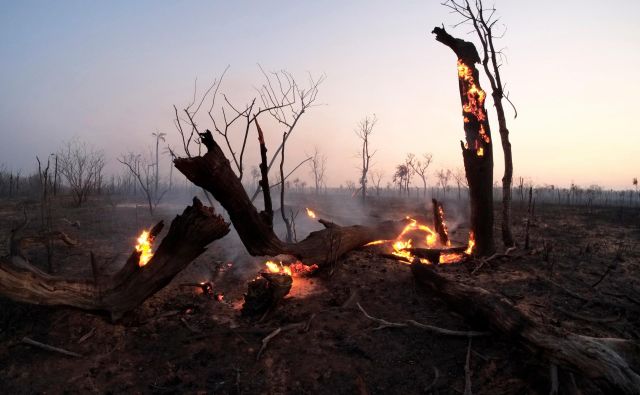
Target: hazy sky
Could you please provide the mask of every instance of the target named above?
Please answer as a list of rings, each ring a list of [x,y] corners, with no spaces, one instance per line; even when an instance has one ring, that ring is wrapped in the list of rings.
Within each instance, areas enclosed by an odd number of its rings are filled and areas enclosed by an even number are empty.
[[[202,89],[230,65],[222,91],[239,103],[250,101],[262,80],[256,63],[268,70],[287,69],[303,81],[307,72],[328,77],[320,87],[319,102],[325,104],[308,112],[289,142],[289,168],[317,145],[329,158],[328,181],[331,186],[357,179],[357,139],[352,129],[364,115],[375,113],[379,120],[370,144],[377,149],[374,166],[384,170],[388,180],[407,152],[434,154],[433,169],[462,167],[459,140],[463,137],[454,53],[434,39],[431,30],[435,25],[450,25],[458,20],[435,1],[3,1],[0,6],[0,163],[14,169],[32,170],[36,155],[46,156],[74,135],[105,149],[112,170],[121,171],[114,159],[122,152],[144,150],[150,143],[153,130],[167,132],[173,145],[178,139],[172,121],[174,104],[181,106],[190,101],[196,76]],[[503,66],[503,78],[519,111],[517,120],[509,119],[516,177],[524,176],[539,184],[598,184],[610,187],[631,187],[632,178],[640,175],[640,131],[638,127],[638,70],[640,63],[640,0],[593,1],[582,0],[554,1],[496,0],[496,6],[508,31],[498,46],[505,47],[509,62]],[[501,148],[495,144],[496,181],[503,172]],[[476,39],[465,26],[448,31],[459,37]],[[282,130],[267,130],[274,151]],[[252,144],[249,165],[257,163],[257,149]],[[495,119],[492,126],[496,144],[499,140]],[[309,177],[306,168],[299,175]]]

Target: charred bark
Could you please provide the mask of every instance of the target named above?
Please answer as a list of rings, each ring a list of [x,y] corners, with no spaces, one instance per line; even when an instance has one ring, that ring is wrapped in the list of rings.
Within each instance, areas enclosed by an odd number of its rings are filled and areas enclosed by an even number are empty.
[[[305,239],[297,243],[285,243],[276,236],[271,226],[267,223],[264,215],[260,215],[247,194],[242,184],[231,168],[230,163],[219,146],[213,139],[212,134],[208,131],[200,136],[207,144],[208,152],[202,156],[175,159],[174,164],[190,181],[210,192],[219,203],[224,207],[249,254],[256,256],[273,256],[281,254],[293,255],[306,263],[321,266],[333,263],[337,258],[345,253],[375,240],[395,238],[406,225],[406,221],[389,221],[370,226],[357,225],[344,227],[333,224],[325,229],[313,232]]]
[[[473,43],[452,37],[442,28],[436,27],[433,31],[437,40],[452,49],[458,58],[457,62],[460,94],[465,135],[465,141],[461,143],[464,166],[469,188],[471,212],[470,223],[475,239],[475,247],[473,254],[483,256],[492,254],[495,250],[493,235],[493,154],[490,129],[486,110],[484,106],[486,94],[480,86],[478,69],[474,65],[480,62],[480,57]]]
[[[442,246],[448,246],[451,244],[449,239],[448,232],[445,221],[444,216],[444,210],[441,202],[435,199],[432,199],[434,222],[434,227],[435,231],[438,235],[439,240]]]
[[[113,275],[106,277],[100,277],[95,259],[92,260],[93,279],[68,279],[50,275],[41,271],[19,256],[9,256],[0,258],[0,294],[16,301],[36,304],[69,306],[91,311],[104,311],[109,312],[113,320],[117,320],[126,312],[132,310],[165,286],[194,259],[204,252],[209,243],[226,235],[229,231],[229,226],[212,208],[203,206],[199,200],[194,198],[193,205],[188,207],[172,221],[168,232],[159,245],[150,261],[143,268],[138,265],[140,254],[134,250],[120,270]],[[159,232],[159,226],[155,226],[152,232]]]
[[[435,266],[413,263],[412,271],[418,283],[444,300],[453,309],[465,317],[470,324],[481,327],[488,327],[493,331],[505,336],[531,352],[569,370],[577,372],[592,380],[606,393],[637,394],[640,387],[640,363],[638,359],[640,348],[637,343],[622,339],[589,337],[568,332],[559,328],[537,323],[505,298],[482,288],[465,285],[457,281],[452,281],[439,274]]]

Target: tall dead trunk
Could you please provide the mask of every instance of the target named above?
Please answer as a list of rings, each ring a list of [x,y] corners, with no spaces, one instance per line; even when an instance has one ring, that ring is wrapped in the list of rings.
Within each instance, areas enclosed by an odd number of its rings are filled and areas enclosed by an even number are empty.
[[[471,229],[475,238],[475,245],[474,254],[481,256],[489,255],[496,251],[493,236],[493,153],[490,129],[486,110],[484,106],[486,94],[480,86],[478,69],[474,66],[480,59],[474,44],[451,36],[442,28],[436,27],[433,31],[437,40],[452,49],[458,58],[457,65],[465,135],[465,141],[461,145],[465,172],[469,187],[471,215],[470,219]]]

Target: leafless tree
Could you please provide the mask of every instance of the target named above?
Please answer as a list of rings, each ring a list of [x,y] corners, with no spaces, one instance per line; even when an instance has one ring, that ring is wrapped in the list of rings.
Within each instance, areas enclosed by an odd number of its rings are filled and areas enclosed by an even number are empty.
[[[264,77],[264,82],[256,91],[256,95],[248,104],[240,105],[232,103],[228,96],[220,91],[221,86],[228,67],[219,79],[215,80],[197,100],[197,79],[192,101],[180,113],[174,105],[175,118],[174,123],[182,139],[185,154],[190,157],[195,144],[199,155],[201,151],[201,144],[197,134],[205,132],[199,128],[197,120],[204,103],[209,99],[210,105],[207,114],[213,130],[224,139],[226,148],[241,181],[246,167],[244,163],[246,147],[251,126],[262,114],[268,114],[280,126],[285,137],[266,164],[267,172],[271,169],[283,146],[290,137],[302,116],[307,110],[316,105],[319,85],[325,80],[325,75],[315,78],[309,75],[307,85],[303,86],[298,83],[291,73],[285,70],[274,72],[266,72],[259,64],[258,66]],[[234,147],[230,139],[234,129],[241,131],[242,141],[240,147]],[[250,199],[255,200],[260,190],[258,186]]]
[[[445,197],[448,190],[448,188],[449,182],[452,176],[452,174],[451,170],[440,169],[437,173],[438,183],[441,187],[443,191]]]
[[[309,162],[310,170],[314,180],[315,188],[315,194],[318,195],[325,184],[325,176],[327,157],[319,151],[319,148],[315,145],[313,153],[309,157],[311,158]]]
[[[416,174],[420,177],[423,183],[423,197],[426,197],[427,191],[427,171],[429,167],[432,162],[432,153],[424,153],[421,159],[416,159],[413,154],[409,154],[408,157],[411,156],[411,159],[407,161],[410,165],[414,172]]]
[[[456,182],[457,186],[458,196],[458,200],[462,199],[461,198],[461,188],[463,187],[467,187],[468,185],[465,172],[463,168],[457,168],[452,174],[453,177]]]
[[[153,211],[160,202],[167,190],[157,193],[155,193],[154,185],[156,184],[155,175],[155,165],[151,159],[139,154],[135,154],[130,152],[127,154],[122,154],[117,160],[127,168],[133,177],[137,180],[138,184],[145,194],[147,201],[150,214],[153,215]]]
[[[380,185],[382,180],[384,176],[384,171],[377,169],[373,169],[370,173],[371,182],[374,187],[376,191],[376,196],[380,195],[381,186]]]
[[[362,196],[362,202],[366,203],[367,185],[368,173],[372,157],[375,155],[376,151],[370,152],[369,142],[370,137],[377,122],[377,118],[375,114],[371,116],[367,116],[359,122],[355,132],[356,136],[361,140],[362,144],[361,152],[358,154],[361,161],[360,174],[360,189]]]
[[[57,153],[59,170],[66,180],[72,192],[73,198],[77,206],[81,206],[83,202],[85,202],[89,195],[96,187],[100,181],[100,176],[105,165],[105,160],[103,151],[95,149],[75,138],[64,144],[63,148]]]
[[[515,245],[511,229],[511,187],[513,175],[513,164],[511,147],[504,108],[502,100],[504,99],[514,108],[514,118],[517,117],[517,112],[505,91],[506,85],[502,82],[500,70],[504,56],[503,51],[495,49],[494,39],[500,39],[504,34],[504,28],[501,34],[496,34],[496,25],[499,21],[495,8],[484,8],[482,0],[447,0],[443,4],[457,14],[462,17],[462,21],[457,24],[471,24],[475,31],[481,43],[483,53],[482,64],[491,86],[493,99],[499,125],[499,129],[505,162],[505,168],[502,180],[503,196],[502,202],[503,206],[502,236],[504,245],[510,247]]]

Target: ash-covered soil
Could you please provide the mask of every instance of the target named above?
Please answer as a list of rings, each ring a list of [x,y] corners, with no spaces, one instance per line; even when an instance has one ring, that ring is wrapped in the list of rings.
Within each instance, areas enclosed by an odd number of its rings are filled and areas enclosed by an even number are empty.
[[[467,337],[447,337],[411,327],[380,329],[358,309],[357,302],[372,316],[396,322],[411,319],[427,324],[457,330],[484,329],[470,326],[441,300],[416,286],[408,264],[380,257],[377,248],[362,248],[341,258],[332,275],[324,271],[308,278],[295,278],[292,292],[272,315],[260,322],[239,315],[246,284],[262,270],[264,259],[247,256],[238,240],[232,234],[212,246],[165,288],[119,322],[111,323],[107,317],[72,309],[20,304],[0,297],[0,387],[3,393],[174,393],[261,394],[462,394],[465,386],[465,365],[469,343]],[[442,266],[439,270],[452,278],[502,294],[537,321],[589,336],[616,337],[638,340],[640,324],[640,248],[640,210],[629,208],[592,208],[560,206],[536,206],[529,252],[519,249],[509,257],[492,260],[472,275],[479,262]],[[182,207],[164,207],[153,219],[140,207],[92,202],[85,208],[75,209],[61,201],[53,212],[56,226],[80,242],[76,248],[55,244],[54,269],[58,276],[90,277],[89,251],[93,251],[106,271],[114,270],[130,252],[138,232],[161,218],[169,221]],[[470,358],[471,384],[475,394],[549,394],[549,363],[498,335],[472,339]],[[320,215],[341,224],[430,214],[428,205],[418,201],[375,201],[355,219],[351,209],[323,203],[308,196],[298,206],[312,206]],[[444,202],[454,240],[466,240],[465,209],[456,199]],[[561,393],[571,393],[576,387],[585,394],[599,393],[595,386],[576,372],[560,370]],[[12,223],[21,218],[21,201],[0,202],[1,232],[6,235]],[[22,343],[23,336],[83,355],[77,359],[39,349]],[[226,295],[223,302],[208,298],[196,288],[181,284],[212,280],[216,291]],[[514,202],[515,236],[523,245],[525,209]],[[298,235],[320,227],[301,213],[297,221]],[[36,203],[27,206],[32,219],[27,231],[36,233],[40,222]],[[44,249],[35,246],[28,254],[32,262],[44,262]],[[278,328],[284,329],[271,339],[258,359],[264,338]],[[287,329],[290,323],[309,323],[307,332],[303,326]],[[499,214],[496,210],[496,240],[499,240]],[[79,230],[61,218],[80,222]]]

